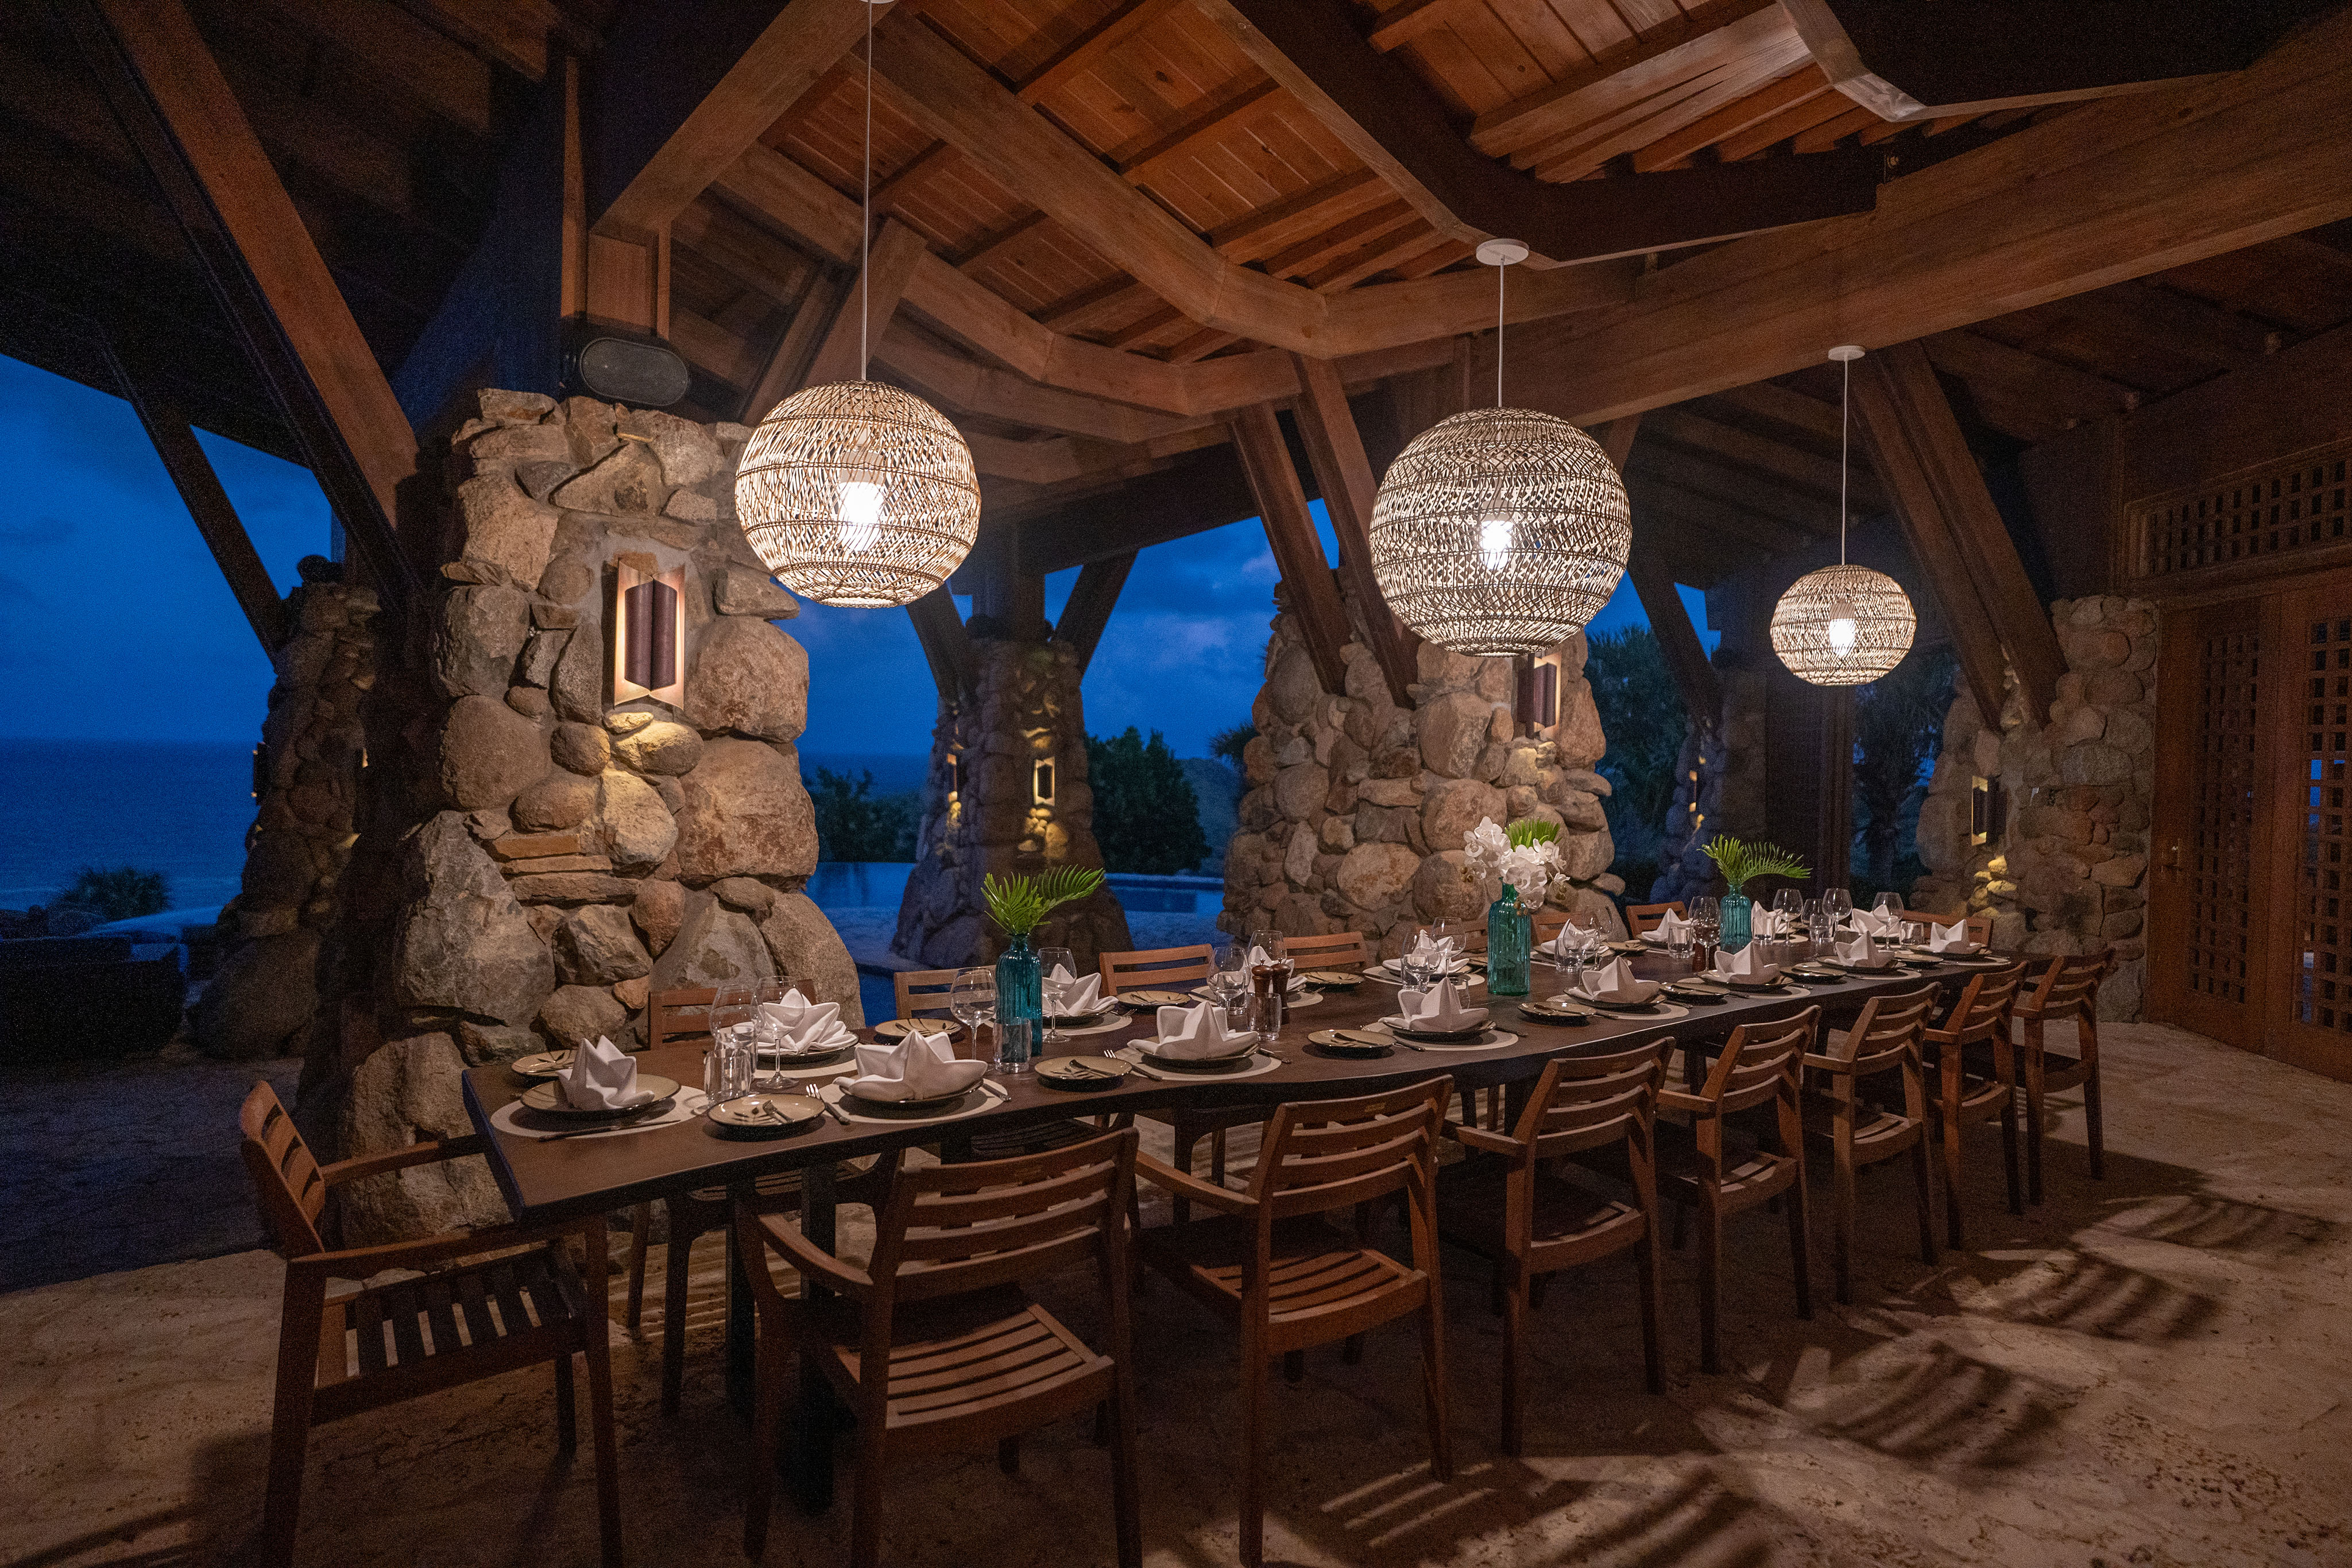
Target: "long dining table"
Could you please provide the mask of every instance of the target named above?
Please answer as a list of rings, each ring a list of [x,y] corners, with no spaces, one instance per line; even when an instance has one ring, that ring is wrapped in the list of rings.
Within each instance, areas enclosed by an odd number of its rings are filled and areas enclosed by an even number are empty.
[[[513,1134],[492,1119],[533,1083],[503,1065],[476,1066],[464,1075],[465,1103],[488,1145],[488,1163],[516,1219],[528,1224],[613,1210],[701,1188],[748,1188],[759,1177],[787,1170],[802,1173],[802,1228],[811,1240],[830,1249],[835,1239],[835,1174],[842,1162],[919,1145],[939,1145],[953,1159],[978,1135],[1012,1134],[1076,1116],[1118,1115],[1173,1109],[1222,1110],[1358,1096],[1450,1074],[1461,1090],[1530,1083],[1552,1057],[1626,1050],[1648,1039],[1701,1051],[1741,1023],[1780,1018],[1818,1003],[1833,1022],[1853,1014],[1869,996],[1935,983],[1956,987],[1985,966],[1945,963],[1760,995],[1738,992],[1670,1014],[1599,1012],[1574,1025],[1523,1016],[1517,1003],[1560,993],[1569,973],[1538,959],[1529,998],[1488,998],[1481,987],[1470,999],[1490,1004],[1495,1028],[1517,1038],[1484,1050],[1397,1048],[1377,1058],[1322,1054],[1308,1037],[1326,1029],[1363,1030],[1396,1009],[1397,987],[1368,973],[1354,990],[1318,991],[1320,1001],[1293,1009],[1276,1038],[1260,1048],[1280,1065],[1251,1077],[1129,1073],[1113,1086],[1076,1092],[1050,1086],[1032,1071],[992,1071],[988,1082],[1002,1092],[992,1109],[956,1118],[845,1123],[827,1115],[788,1135],[750,1141],[716,1131],[704,1117],[603,1136],[538,1138]],[[748,1287],[730,1228],[727,1369],[730,1400],[747,1412],[751,1399],[753,1329]],[[1048,1055],[1098,1055],[1155,1032],[1155,1009],[1142,1007],[1115,1030],[1069,1036],[1045,1048]],[[803,1506],[822,1507],[831,1495],[831,1468],[804,1419],[796,1479]],[[640,1052],[640,1069],[693,1085],[703,1082],[702,1046],[690,1044]],[[1665,980],[1684,973],[1664,952],[1644,951],[1629,958],[1642,977]]]

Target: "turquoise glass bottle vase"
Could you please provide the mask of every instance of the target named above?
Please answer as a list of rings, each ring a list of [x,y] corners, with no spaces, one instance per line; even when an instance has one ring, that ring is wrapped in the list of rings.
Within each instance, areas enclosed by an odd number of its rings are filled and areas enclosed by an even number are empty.
[[[1717,946],[1720,952],[1738,952],[1748,946],[1752,936],[1752,901],[1742,894],[1734,891],[1725,894],[1720,902],[1720,921]]]
[[[1530,986],[1530,964],[1533,942],[1533,915],[1520,904],[1516,888],[1506,883],[1501,896],[1491,904],[1488,913],[1487,989],[1490,995],[1514,997],[1528,996]]]
[[[1010,946],[995,964],[997,1019],[1001,1023],[1021,1020],[1041,1023],[1043,1017],[1041,964],[1028,932],[1013,934]]]

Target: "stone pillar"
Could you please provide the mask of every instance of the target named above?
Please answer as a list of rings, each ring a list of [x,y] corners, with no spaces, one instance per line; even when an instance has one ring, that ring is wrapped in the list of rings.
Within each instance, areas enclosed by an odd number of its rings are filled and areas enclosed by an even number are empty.
[[[749,431],[572,399],[486,391],[466,398],[462,424],[425,443],[425,476],[448,497],[437,548],[440,590],[418,603],[370,704],[356,851],[339,921],[345,963],[322,1008],[304,1082],[303,1115],[343,1155],[365,1155],[468,1130],[457,1090],[462,1069],[602,1035],[635,1048],[651,991],[783,975],[861,1021],[856,971],[838,936],[802,891],[817,856],[814,820],[793,744],[804,724],[808,669],[802,648],[773,623],[798,612],[750,551],[732,517],[732,471]],[[618,566],[683,574],[684,706],[646,697],[613,702],[611,612]],[[346,1239],[363,1241],[502,1218],[505,1207],[478,1160],[376,1177],[350,1190]]]
[[[301,563],[305,580],[287,600],[292,634],[271,654],[276,674],[262,730],[261,787],[240,890],[221,915],[224,959],[191,1013],[195,1042],[208,1054],[239,1060],[304,1054],[311,1049],[320,988],[339,909],[337,890],[351,855],[364,738],[361,706],[375,682],[377,597],[372,590],[342,584],[335,563],[313,557]]]
[[[1552,887],[1549,902],[1617,932],[1623,928],[1610,894],[1622,886],[1609,872],[1614,851],[1600,800],[1611,787],[1593,768],[1606,742],[1584,677],[1582,636],[1563,646],[1559,740],[1526,737],[1513,717],[1513,662],[1457,656],[1424,643],[1409,708],[1394,705],[1375,656],[1359,641],[1347,644],[1344,694],[1322,691],[1294,614],[1277,612],[1266,656],[1266,682],[1252,711],[1257,736],[1246,747],[1239,830],[1227,850],[1223,929],[1239,936],[1267,924],[1294,936],[1360,929],[1388,956],[1400,952],[1415,923],[1475,917],[1485,907],[1483,894],[1464,870],[1463,836],[1481,821],[1538,817],[1560,823],[1564,879]]]
[[[1078,665],[1074,651],[1061,643],[975,636],[972,644],[979,679],[972,701],[944,708],[937,724],[915,868],[908,879],[893,947],[899,955],[935,969],[991,961],[1004,949],[1005,936],[985,916],[981,883],[985,874],[1034,873],[1060,864],[1100,868],[1103,860],[1092,831],[1092,804]],[[1134,947],[1123,911],[1108,891],[1055,911],[1036,934],[1039,946],[1068,946],[1082,967],[1090,967],[1101,952]],[[1053,768],[1053,800],[1036,801],[1039,762]]]
[[[2157,649],[2155,609],[2144,600],[2098,596],[2053,603],[2052,617],[2069,669],[2060,678],[2047,727],[2032,725],[2011,675],[2000,727],[1987,730],[1971,696],[1956,697],[1945,724],[1943,748],[1920,813],[1916,844],[1931,873],[1912,894],[1912,905],[1928,910],[1958,906],[1993,915],[1995,944],[2036,955],[2087,953],[2113,945],[2121,967],[2101,989],[2101,1017],[2126,1020],[2139,1017],[2146,976],[2145,916],[2154,764],[2154,669]],[[1976,779],[1999,779],[2007,796],[2007,834],[1980,845],[1971,842],[1972,782]]]

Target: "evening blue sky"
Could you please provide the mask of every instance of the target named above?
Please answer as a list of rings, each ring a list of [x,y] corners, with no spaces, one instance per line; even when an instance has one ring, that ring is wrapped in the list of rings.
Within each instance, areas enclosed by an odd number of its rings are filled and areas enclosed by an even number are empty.
[[[272,672],[130,407],[121,400],[0,357],[0,413],[20,447],[14,505],[0,516],[0,652],[22,692],[43,693],[11,732],[81,738],[244,739],[257,735]],[[1084,682],[1089,730],[1160,729],[1180,755],[1203,755],[1214,732],[1245,721],[1259,683],[1277,574],[1261,527],[1253,519],[1141,551]],[[905,613],[807,606],[788,627],[812,659],[808,752],[906,753],[927,751],[936,704],[929,671]],[[275,582],[291,587],[298,559],[327,549],[329,509],[307,469],[207,434],[201,438]],[[1629,582],[1592,624],[1596,632],[1645,622]],[[1058,616],[1076,569],[1049,578],[1047,612]],[[1319,502],[1314,507],[1328,552],[1334,549]],[[1695,619],[1704,625],[1700,596],[1685,589]]]

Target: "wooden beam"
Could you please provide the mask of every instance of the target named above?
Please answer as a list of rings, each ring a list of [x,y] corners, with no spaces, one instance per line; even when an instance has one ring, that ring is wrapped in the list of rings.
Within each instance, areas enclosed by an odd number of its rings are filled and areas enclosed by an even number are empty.
[[[1087,563],[1082,568],[1051,640],[1069,645],[1074,650],[1080,677],[1086,673],[1124,583],[1136,560],[1136,552],[1131,550],[1114,557]]]
[[[1267,537],[1322,688],[1334,695],[1345,693],[1345,644],[1349,639],[1346,609],[1318,537],[1297,475],[1272,404],[1257,404],[1239,412],[1232,421],[1235,446],[1261,513]]]
[[[1692,449],[1824,498],[1840,495],[1842,473],[1838,459],[1787,444],[1683,409],[1655,410],[1648,417],[1650,433],[1677,445]],[[1853,472],[1846,487],[1853,515],[1862,515],[1885,510],[1885,497],[1866,467]]]
[[[1249,82],[1206,107],[1119,164],[1119,174],[1131,184],[1145,185],[1160,175],[1172,161],[1197,155],[1204,145],[1214,141],[1272,101],[1279,107],[1278,86],[1272,78]]]
[[[1183,538],[1260,516],[1261,509],[1235,451],[1226,443],[1182,456],[1162,470],[1133,479],[1112,490],[1097,491],[1069,501],[1049,501],[1037,510],[1020,515],[1017,550],[1024,570],[1045,574]],[[1001,512],[982,528],[1003,525]]]
[[[871,203],[874,213],[886,214],[895,213],[929,180],[955,163],[961,153],[944,141],[932,143],[906,165],[873,187]]]
[[[2136,392],[2105,378],[2054,361],[1977,332],[1952,331],[1920,340],[1935,367],[1969,384],[1972,392],[1989,388],[2005,400],[2021,402],[2041,412],[2048,425],[2063,428],[2072,422],[2127,411],[2140,402]]]
[[[2063,302],[2063,311],[2095,332],[2151,346],[2170,354],[2227,371],[2241,371],[2261,364],[2279,341],[2263,325],[2139,278]]]
[[[1512,360],[1527,378],[1522,401],[1583,425],[1759,382],[1817,364],[1826,344],[1906,341],[2352,216],[2352,13],[2326,18],[2247,70],[2207,85],[2095,102],[1885,184],[1874,214],[1737,241],[1646,277],[1636,303],[1534,325],[1514,335]]]
[[[486,59],[389,0],[262,0],[273,14],[344,53],[354,65],[383,73],[436,113],[481,138],[494,133],[492,68]]]
[[[1953,0],[1782,0],[1794,25],[1840,91],[1883,120],[1909,122],[1961,115],[1978,116],[2073,100],[2145,91],[2247,68],[2296,24],[2326,8],[2318,0],[2260,5],[2213,5],[2200,0],[2014,0],[1996,9]]]
[[[418,471],[415,434],[347,305],[181,0],[62,0],[59,8],[129,138],[158,184],[303,450],[320,486],[359,549],[390,609],[402,610],[415,592],[416,573],[394,534],[399,488]]]
[[[948,588],[944,584],[908,604],[908,612],[930,668],[942,707],[950,707],[971,699],[976,689],[976,665],[969,634]]]
[[[783,399],[810,382],[810,370],[826,336],[845,313],[843,308],[846,297],[843,285],[821,274],[812,278],[804,294],[764,363],[738,414],[746,424],[754,424]]]
[[[1841,413],[1839,405],[1798,392],[1769,381],[1748,386],[1729,389],[1711,396],[1708,404],[1762,423],[1765,426],[1836,447],[1841,442]]]
[[[880,343],[918,264],[928,252],[922,235],[894,218],[883,221],[862,279],[852,281],[829,331],[812,360],[805,382],[813,385],[859,379],[866,371],[860,358]],[[859,305],[862,298],[865,309],[863,334]]]
[[[126,373],[124,390],[229,588],[267,654],[274,654],[289,632],[285,606],[230,499],[181,408],[173,400],[131,381]]]
[[[1654,550],[1645,548],[1637,531],[1628,570],[1693,726],[1718,723],[1721,711],[1721,686],[1671,574]]]
[[[1634,414],[1609,422],[1597,437],[1612,465],[1622,475],[1630,460],[1631,453],[1643,423],[1643,415]]]
[[[598,232],[625,237],[658,233],[857,44],[875,16],[866,0],[767,0],[749,5],[672,4],[625,7],[611,37],[593,57],[590,84],[590,207]]]
[[[1758,557],[1811,549],[1821,538],[1759,508],[1740,495],[1723,496],[1690,487],[1687,470],[1657,468],[1644,453],[1643,462],[1629,465],[1624,476],[1636,509],[1664,510],[1716,536],[1721,543]]]
[[[1888,494],[1914,559],[1918,562],[1949,630],[1966,679],[1986,727],[1998,731],[2004,701],[2006,660],[1998,631],[1966,564],[1964,549],[1943,510],[1927,461],[1915,445],[1891,382],[1874,365],[1875,356],[1864,361],[1866,372],[1854,378],[1853,405],[1864,444]]]
[[[1517,237],[1531,246],[1538,265],[1633,255],[1870,209],[1876,191],[1874,157],[1769,161],[1750,165],[1718,165],[1609,180],[1554,182],[1514,170],[1461,139],[1446,104],[1402,60],[1381,53],[1358,33],[1347,0],[1198,0],[1201,5],[1241,47],[1440,233],[1473,246],[1489,237]],[[1790,34],[1786,59],[1750,87],[1802,63]]]
[[[1296,413],[1307,455],[1339,545],[1340,576],[1353,594],[1365,628],[1367,644],[1379,661],[1392,700],[1401,707],[1412,706],[1410,687],[1417,678],[1418,637],[1397,620],[1381,593],[1371,565],[1369,535],[1377,486],[1356,420],[1349,409],[1338,369],[1328,361],[1299,357],[1296,361],[1301,392]]]
[[[1703,150],[1779,121],[1783,114],[1829,94],[1831,89],[1817,66],[1806,65],[1643,147],[1633,155],[1633,166],[1638,173],[1666,169]],[[1723,162],[1733,162],[1727,144]]]
[[[2058,680],[2066,668],[2047,609],[2030,580],[1923,348],[1914,342],[1883,350],[1864,361],[1864,374],[1874,383],[1874,418],[1894,417],[1900,434],[1917,456],[1938,508],[1960,547],[1962,559],[2013,665],[2036,723],[2045,723]]]
[[[1020,82],[1015,94],[1022,102],[1034,104],[1094,67],[1118,44],[1177,8],[1184,0],[1128,0],[1080,34]]]

